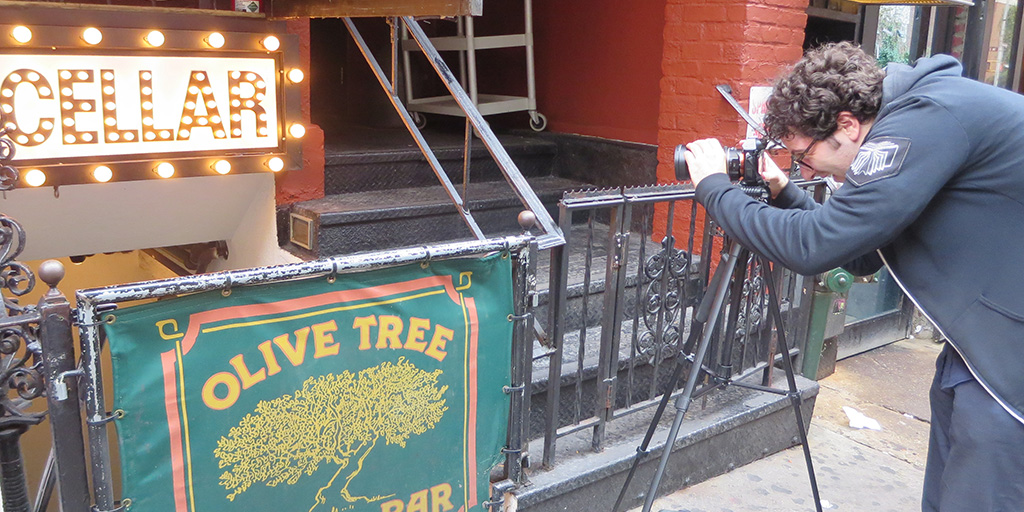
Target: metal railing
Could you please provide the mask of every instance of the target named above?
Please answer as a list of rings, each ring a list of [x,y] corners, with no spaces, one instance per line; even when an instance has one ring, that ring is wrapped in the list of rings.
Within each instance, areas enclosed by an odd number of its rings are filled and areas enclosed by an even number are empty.
[[[536,438],[543,437],[543,465],[550,469],[556,462],[556,440],[589,429],[593,450],[603,450],[609,423],[657,404],[665,390],[665,381],[682,354],[688,356],[693,348],[684,346],[694,310],[704,293],[723,246],[723,233],[709,220],[700,218],[691,185],[669,185],[567,193],[560,204],[560,225],[567,244],[552,249],[548,301],[548,337],[545,348],[534,355],[534,364],[548,374],[534,373],[535,380],[546,381],[546,405],[541,432],[534,432]],[[729,292],[732,298],[739,294],[739,305],[721,316],[706,364],[736,380],[760,374],[763,385],[771,378],[771,365],[778,353],[768,312],[762,269],[751,259]],[[805,341],[811,279],[787,271],[777,272],[786,318],[785,329],[794,354]],[[695,391],[698,396],[722,384],[706,381]],[[662,226],[654,219],[665,219]]]

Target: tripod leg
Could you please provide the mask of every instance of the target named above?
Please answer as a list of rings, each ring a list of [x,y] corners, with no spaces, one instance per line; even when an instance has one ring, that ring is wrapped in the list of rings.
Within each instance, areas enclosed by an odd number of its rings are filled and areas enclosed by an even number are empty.
[[[618,511],[642,458],[646,454],[653,436],[682,373],[684,362],[682,358],[677,358],[677,362],[669,381],[666,392],[660,401],[653,418],[642,442],[638,448],[629,472],[614,506],[612,512]],[[708,287],[708,292],[701,301],[690,328],[690,334],[684,347],[693,347],[704,331],[704,328],[714,306],[713,302],[717,294],[715,292],[721,287],[727,287],[728,277],[731,272],[716,271],[711,280]],[[733,267],[738,258],[734,257],[722,263],[726,265],[731,260]],[[696,362],[698,373],[700,362]]]
[[[673,445],[683,418],[692,400],[692,394],[700,374],[700,370],[710,345],[713,329],[704,329],[683,392],[676,398],[676,414],[660,459],[659,466],[648,490],[642,512],[650,512],[656,494],[671,454]],[[721,311],[729,286],[729,276],[733,273],[742,248],[738,243],[732,241],[728,254],[724,256],[716,271],[716,277],[720,272],[724,277],[716,281],[718,286],[713,290],[713,301],[710,308],[708,319],[703,326],[714,325]]]
[[[778,295],[775,284],[773,271],[768,260],[759,256],[760,262],[765,271],[770,298],[769,307],[777,328],[779,344],[781,349],[783,365],[789,389],[789,398],[793,406],[810,482],[816,511],[822,512],[821,503],[808,442],[800,407],[801,403],[796,384],[792,358],[786,341]]]

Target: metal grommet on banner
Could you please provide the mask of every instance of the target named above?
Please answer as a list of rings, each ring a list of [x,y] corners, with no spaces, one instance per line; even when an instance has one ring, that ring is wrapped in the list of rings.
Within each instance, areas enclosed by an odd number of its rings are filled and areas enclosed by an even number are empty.
[[[507,237],[504,241],[504,247],[502,250],[502,259],[507,259],[510,255],[511,244]]]
[[[421,268],[425,269],[429,267],[431,259],[431,256],[429,247],[425,246],[423,247],[425,254],[425,261],[421,262],[420,264]]]
[[[232,292],[231,287],[232,283],[232,279],[230,275],[226,276],[227,281],[224,288],[221,292],[222,296],[226,297],[230,296]]]
[[[102,322],[102,323],[109,324],[114,324],[116,320],[116,315],[112,314],[108,314],[103,317]]]
[[[527,313],[523,315],[517,315],[509,314],[507,318],[509,322],[528,319],[532,317],[532,313]]]
[[[125,415],[125,411],[122,409],[115,409],[112,413],[108,413],[108,415],[98,420],[87,420],[87,424],[91,426],[97,426],[105,424],[115,420],[123,418]]]
[[[332,272],[328,275],[327,280],[328,283],[332,284],[336,281],[337,277],[338,267],[337,260],[332,259]]]

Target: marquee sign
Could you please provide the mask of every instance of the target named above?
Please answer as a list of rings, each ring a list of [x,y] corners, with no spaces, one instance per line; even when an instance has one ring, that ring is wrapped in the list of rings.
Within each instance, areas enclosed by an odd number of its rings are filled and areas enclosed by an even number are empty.
[[[300,167],[300,137],[306,132],[300,118],[298,85],[305,75],[297,66],[296,38],[283,33],[282,25],[261,19],[235,20],[231,31],[160,28],[158,15],[155,22],[135,28],[77,25],[69,26],[32,22],[0,24],[0,119],[15,152],[11,165],[19,170],[18,186],[34,186],[286,170]],[[12,179],[9,173],[0,173],[0,182]]]
[[[115,418],[122,462],[123,500],[133,509],[157,512],[288,510],[375,512],[484,512],[489,494],[489,470],[504,459],[510,399],[503,389],[511,381],[512,295],[511,262],[506,253],[471,259],[446,260],[354,274],[235,289],[229,296],[216,291],[120,309],[104,318],[112,358]]]

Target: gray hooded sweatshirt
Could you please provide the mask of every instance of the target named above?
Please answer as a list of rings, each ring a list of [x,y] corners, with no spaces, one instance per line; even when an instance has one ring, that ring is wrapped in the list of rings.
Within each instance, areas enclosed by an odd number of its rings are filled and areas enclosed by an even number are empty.
[[[882,107],[846,177],[846,184],[821,206],[814,203],[805,192],[792,184],[782,191],[772,207],[749,198],[720,174],[701,180],[695,195],[724,230],[747,248],[806,276],[842,266],[858,275],[870,274],[886,264],[897,281],[954,346],[976,379],[1012,415],[1024,423],[1024,96],[962,77],[962,66],[952,57],[941,55],[920,60],[913,66],[889,64],[883,84]]]

